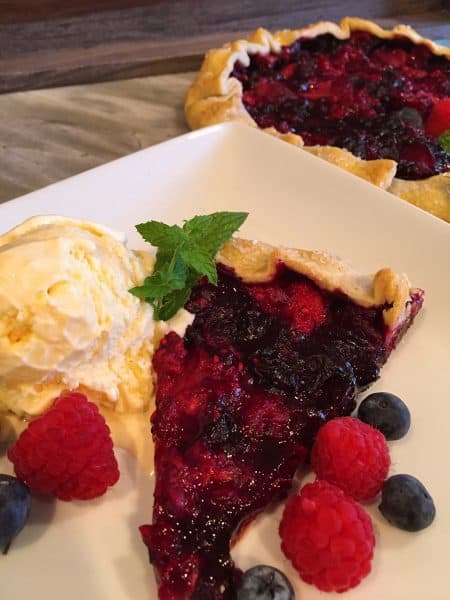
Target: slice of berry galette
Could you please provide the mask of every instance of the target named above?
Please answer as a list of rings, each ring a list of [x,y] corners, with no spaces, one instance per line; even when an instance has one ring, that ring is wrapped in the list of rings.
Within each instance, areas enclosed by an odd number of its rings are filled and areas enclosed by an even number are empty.
[[[450,222],[450,180],[444,176],[450,166],[450,155],[440,142],[440,135],[450,128],[450,49],[439,46],[424,38],[407,26],[398,26],[388,31],[364,19],[346,18],[338,24],[323,22],[298,30],[285,30],[272,34],[260,28],[246,40],[238,40],[207,53],[198,76],[186,96],[185,111],[188,123],[193,129],[224,121],[240,121],[274,134],[380,186]]]
[[[203,280],[195,286],[185,307],[196,316],[183,338],[172,332],[163,338],[153,360],[157,381],[156,409],[152,418],[156,481],[152,524],[140,528],[159,582],[159,597],[164,600],[207,599],[232,599],[240,574],[230,556],[230,546],[256,513],[287,495],[297,468],[305,461],[319,427],[330,418],[350,414],[354,408],[356,395],[377,379],[382,365],[421,307],[424,291],[411,288],[407,277],[385,267],[372,276],[361,275],[331,256],[314,251],[286,249],[241,239],[231,239],[217,255],[218,283],[217,287]]]

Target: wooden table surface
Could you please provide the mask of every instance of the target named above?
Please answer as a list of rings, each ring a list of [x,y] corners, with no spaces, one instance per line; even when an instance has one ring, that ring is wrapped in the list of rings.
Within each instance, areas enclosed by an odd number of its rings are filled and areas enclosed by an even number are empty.
[[[449,0],[342,0],[338,3],[333,0],[280,0],[276,3],[271,0],[195,0],[76,0],[0,0],[0,93],[67,85],[74,85],[144,76],[183,72],[199,68],[205,50],[246,35],[260,26],[275,30],[302,26],[324,20],[336,21],[348,15],[372,19],[384,27],[390,28],[399,23],[408,23],[424,36],[436,38],[448,37],[450,23]]]
[[[0,203],[125,155],[184,133],[188,131],[183,114],[184,95],[195,76],[194,72],[150,76],[102,83],[0,94]]]
[[[296,0],[229,0],[225,3],[220,0],[84,0],[74,3],[69,0],[4,0],[0,16],[0,93],[0,119],[0,203],[119,157],[186,132],[183,110],[184,95],[194,76],[193,70],[199,68],[204,50],[237,38],[261,25],[273,30],[312,23],[324,19],[337,20],[346,15],[361,15],[389,28],[399,23],[408,23],[423,35],[436,39],[448,38],[450,31],[450,0],[343,0],[339,3],[329,0],[300,1]]]
[[[184,95],[194,77],[195,73],[180,73],[103,83],[22,92],[0,95],[0,203],[125,155],[189,131],[183,116]]]

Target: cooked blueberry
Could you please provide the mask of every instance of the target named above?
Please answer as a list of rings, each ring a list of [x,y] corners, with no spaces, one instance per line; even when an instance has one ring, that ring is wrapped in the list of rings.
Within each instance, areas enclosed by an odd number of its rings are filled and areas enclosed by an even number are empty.
[[[295,600],[295,594],[291,584],[285,575],[279,570],[269,566],[258,565],[250,569],[243,574],[241,582],[237,592],[237,600]]]
[[[381,40],[373,35],[353,31],[348,39],[340,40],[329,34],[320,35],[312,39],[301,38],[292,45],[283,47],[280,53],[253,54],[248,65],[237,64],[231,75],[241,81],[243,88],[243,104],[260,127],[275,127],[281,134],[290,131],[301,136],[306,145],[324,144],[346,148],[361,158],[368,160],[385,158],[397,161],[397,177],[404,179],[421,179],[447,171],[449,167],[448,154],[443,153],[437,141],[430,138],[424,128],[423,119],[428,117],[433,105],[450,95],[449,61],[444,56],[438,57],[422,46],[420,53],[415,54],[413,70],[408,57],[414,54],[414,44],[406,39]],[[409,148],[413,140],[413,149]]]
[[[422,483],[417,479],[410,475],[400,474],[391,477],[385,481],[382,491],[382,498],[379,509],[385,518],[393,525],[401,529],[408,531],[419,531],[429,526],[434,520],[436,511],[434,503],[432,498]]]
[[[372,393],[363,400],[358,409],[358,418],[364,422],[379,430],[384,435],[387,440],[396,440],[401,438],[409,431],[411,419],[409,410],[403,401],[394,394],[382,392]]]
[[[27,520],[31,504],[31,498],[27,487],[15,477],[3,474],[0,474],[0,551],[6,554],[12,541],[23,528]]]
[[[423,128],[423,121],[421,116],[419,112],[413,108],[409,107],[405,107],[393,114],[393,119],[396,120],[405,121],[409,122],[416,127]]]

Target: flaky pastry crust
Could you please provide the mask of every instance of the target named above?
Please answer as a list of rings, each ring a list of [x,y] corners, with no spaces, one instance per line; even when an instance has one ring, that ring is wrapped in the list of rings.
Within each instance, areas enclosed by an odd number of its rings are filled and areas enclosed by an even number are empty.
[[[353,31],[366,31],[380,38],[388,39],[400,35],[406,37],[416,44],[424,44],[435,54],[450,57],[450,48],[440,46],[422,36],[409,26],[399,25],[390,30],[385,30],[371,21],[359,18],[345,17],[339,24],[324,21],[297,30],[284,30],[273,33],[261,28],[252,33],[247,40],[237,40],[229,43],[218,49],[212,49],[206,54],[198,76],[188,91],[185,100],[185,115],[190,128],[195,129],[227,121],[239,121],[253,127],[259,127],[246,110],[242,100],[242,83],[230,75],[237,61],[245,66],[249,65],[251,55],[258,53],[265,54],[280,51],[282,47],[293,43],[300,37],[312,38],[329,32],[338,39],[347,39]],[[428,190],[427,179],[414,181],[414,194],[409,190],[410,186],[403,186],[403,180],[395,179],[396,161],[387,160],[365,161],[361,159],[351,160],[347,150],[326,146],[319,152],[316,147],[304,148],[312,153],[380,187],[450,222],[450,194],[445,179],[440,186],[433,186],[433,201],[427,201],[426,194]],[[282,134],[271,128],[263,130],[295,145],[303,147],[303,140],[295,133]]]
[[[412,204],[417,206],[450,223],[450,174],[440,174],[423,180],[408,180],[394,179],[389,191]]]
[[[372,275],[361,274],[339,259],[323,252],[308,250],[277,247],[257,241],[236,238],[232,238],[220,250],[216,257],[216,261],[233,268],[236,274],[247,283],[259,283],[271,280],[275,275],[278,264],[283,263],[289,268],[311,279],[322,289],[332,292],[341,292],[357,304],[364,307],[372,307],[387,306],[383,311],[383,320],[390,331],[395,331],[407,321],[411,313],[412,305],[411,299],[417,295],[422,295],[423,291],[411,288],[407,275],[397,273],[389,268],[383,268]]]
[[[319,146],[305,146],[304,150],[327,161],[384,189],[388,189],[392,183],[396,170],[396,162],[388,159],[364,160],[354,155],[348,150],[330,146]]]

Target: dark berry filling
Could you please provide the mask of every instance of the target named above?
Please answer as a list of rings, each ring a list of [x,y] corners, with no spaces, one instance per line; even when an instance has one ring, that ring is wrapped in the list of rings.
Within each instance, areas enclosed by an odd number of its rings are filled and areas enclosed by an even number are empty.
[[[226,268],[219,266],[219,286],[202,283],[195,287],[186,308],[196,315],[184,339],[172,332],[163,339],[154,358],[157,386],[156,410],[152,418],[152,431],[155,442],[156,481],[153,525],[142,527],[141,531],[159,578],[160,599],[232,599],[240,576],[230,557],[230,542],[255,513],[288,494],[295,471],[305,460],[319,427],[333,417],[350,414],[354,407],[356,392],[374,382],[389,352],[385,344],[386,334],[381,308],[368,309],[357,306],[342,294],[323,292],[312,281],[281,266],[273,280],[265,284],[245,284]]]
[[[248,68],[237,62],[231,75],[243,83],[243,101],[247,110],[261,128],[274,127],[282,133],[293,132],[301,136],[306,145],[331,145],[345,148],[363,159],[389,158],[398,162],[397,176],[407,179],[420,179],[447,171],[450,165],[450,157],[441,147],[438,140],[426,134],[424,125],[435,103],[450,96],[450,61],[445,56],[436,56],[423,44],[415,44],[401,36],[386,41],[365,32],[353,32],[348,40],[339,40],[330,34],[324,34],[312,39],[301,38],[290,46],[283,47],[279,54],[252,55]]]

